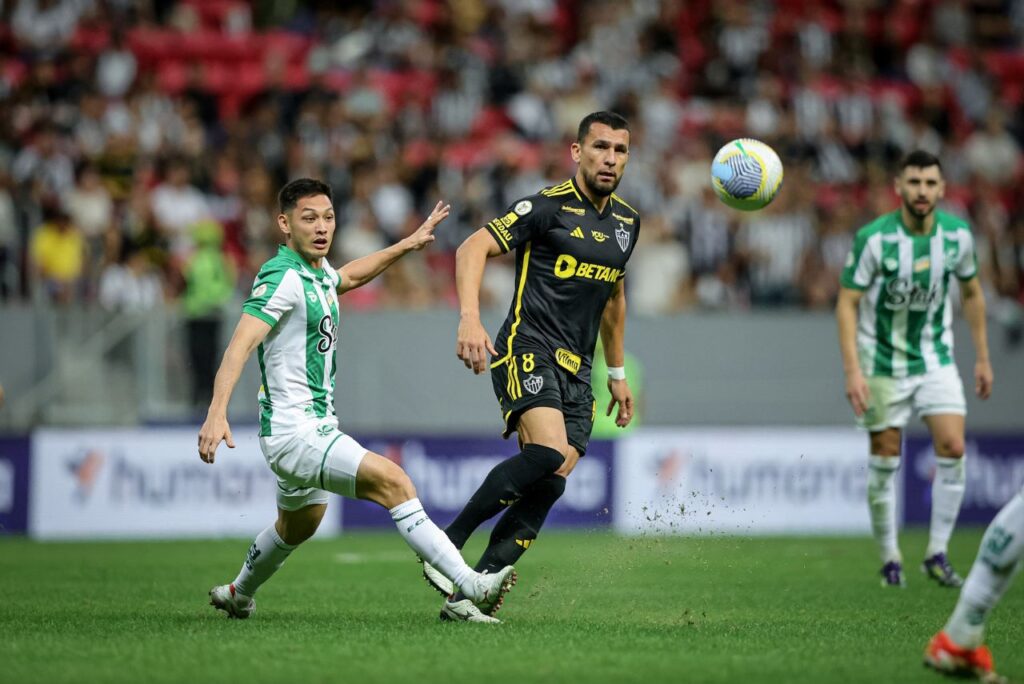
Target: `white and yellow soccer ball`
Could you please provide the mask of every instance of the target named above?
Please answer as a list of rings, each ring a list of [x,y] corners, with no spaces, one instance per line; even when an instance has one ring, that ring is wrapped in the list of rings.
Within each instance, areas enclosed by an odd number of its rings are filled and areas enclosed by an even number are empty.
[[[782,162],[776,152],[766,144],[755,139],[741,138],[730,142],[722,147],[715,156],[711,168],[711,179],[712,185],[719,198],[727,205],[733,208],[746,211],[762,209],[773,200],[781,186],[784,174]]]

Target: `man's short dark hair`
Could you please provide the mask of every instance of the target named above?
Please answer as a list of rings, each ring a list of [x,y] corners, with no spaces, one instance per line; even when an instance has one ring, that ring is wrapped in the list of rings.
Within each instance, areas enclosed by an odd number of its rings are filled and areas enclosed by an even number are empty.
[[[918,149],[909,153],[901,160],[899,168],[900,172],[909,167],[922,168],[926,168],[932,166],[938,167],[940,172],[943,170],[939,159],[934,155],[926,151]]]
[[[326,183],[316,179],[306,178],[302,178],[291,181],[283,186],[278,194],[279,210],[281,214],[286,214],[296,207],[300,199],[318,195],[325,195],[333,203],[333,195],[331,187]]]
[[[624,129],[629,132],[629,124],[625,118],[618,114],[610,111],[599,111],[589,114],[583,118],[579,125],[577,137],[577,142],[582,144],[592,125],[597,123],[606,125],[614,130],[620,130]]]

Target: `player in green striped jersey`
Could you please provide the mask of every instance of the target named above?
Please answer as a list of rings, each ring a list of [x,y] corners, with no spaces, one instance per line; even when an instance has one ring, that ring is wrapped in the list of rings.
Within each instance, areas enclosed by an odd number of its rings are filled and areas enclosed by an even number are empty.
[[[861,426],[870,432],[868,499],[874,537],[880,546],[883,586],[904,586],[902,558],[897,542],[895,476],[900,464],[902,431],[913,411],[923,418],[932,436],[937,465],[933,486],[930,537],[921,571],[943,586],[958,587],[963,583],[947,559],[947,547],[963,497],[966,479],[964,465],[965,400],[963,386],[953,360],[952,309],[949,294],[951,276],[959,279],[964,314],[969,324],[976,354],[974,376],[976,393],[982,400],[989,397],[994,379],[988,351],[983,290],[978,278],[974,241],[967,223],[935,208],[945,189],[940,161],[928,152],[914,151],[904,158],[894,186],[901,199],[901,209],[881,216],[859,230],[842,276],[836,310],[847,397]]]
[[[334,368],[338,322],[338,295],[369,282],[405,254],[433,243],[435,227],[449,215],[450,207],[439,202],[427,219],[414,233],[394,245],[334,269],[326,261],[336,227],[331,188],[318,180],[302,179],[290,182],[280,191],[278,223],[287,243],[261,268],[216,377],[211,405],[198,439],[199,455],[211,465],[221,440],[235,447],[227,417],[227,404],[248,357],[256,349],[262,378],[260,396],[260,448],[278,479],[278,520],[257,536],[235,581],[210,590],[210,603],[232,617],[246,618],[255,610],[254,593],[277,570],[296,547],[314,534],[326,510],[328,492],[372,501],[388,509],[401,535],[422,559],[440,568],[468,597],[452,610],[456,618],[477,622],[499,622],[478,610],[477,605],[497,606],[516,579],[511,565],[488,575],[472,571],[450,540],[426,515],[410,479],[398,465],[366,449],[340,430],[334,408]]]

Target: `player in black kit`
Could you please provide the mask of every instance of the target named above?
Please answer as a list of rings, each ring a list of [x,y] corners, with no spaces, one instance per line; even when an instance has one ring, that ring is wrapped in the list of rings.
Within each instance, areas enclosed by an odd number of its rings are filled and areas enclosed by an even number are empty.
[[[595,112],[584,118],[570,152],[578,167],[575,177],[514,203],[507,212],[473,234],[459,248],[456,259],[456,281],[461,311],[456,353],[477,375],[490,367],[493,385],[505,424],[504,437],[516,431],[522,451],[496,466],[445,532],[459,549],[479,525],[507,507],[475,569],[493,572],[516,561],[535,539],[551,507],[564,491],[567,476],[586,451],[596,411],[589,378],[598,332],[602,339],[612,399],[607,414],[617,405],[616,424],[624,428],[633,417],[633,398],[623,370],[626,303],[623,282],[627,262],[635,246],[640,227],[640,215],[615,194],[628,160],[630,135],[627,120],[612,112]],[[516,291],[508,315],[494,343],[480,323],[479,294],[486,258],[516,250]],[[441,618],[479,622],[497,622],[459,594],[452,597],[452,584],[427,563],[423,574],[432,585],[447,596]]]

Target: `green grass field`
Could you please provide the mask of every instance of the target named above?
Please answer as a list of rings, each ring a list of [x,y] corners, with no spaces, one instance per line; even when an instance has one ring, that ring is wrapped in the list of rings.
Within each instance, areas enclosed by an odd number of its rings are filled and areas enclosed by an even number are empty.
[[[942,682],[942,678],[922,668],[921,653],[927,638],[943,624],[958,594],[927,583],[914,567],[906,590],[882,590],[876,582],[875,546],[869,539],[753,538],[622,538],[604,533],[548,533],[520,561],[520,582],[507,599],[500,627],[438,622],[439,599],[420,578],[417,565],[396,533],[358,534],[306,544],[260,592],[256,615],[248,621],[229,620],[206,605],[209,586],[232,579],[248,545],[248,540],[127,543],[37,543],[0,539],[0,682],[399,682],[798,682]],[[1024,588],[1015,585],[995,614],[989,634],[998,669],[1015,679],[1024,678]],[[978,545],[981,529],[957,532],[950,558],[966,573]],[[926,536],[914,531],[901,537],[905,555],[916,560],[924,550]],[[467,553],[475,559],[483,534]]]

